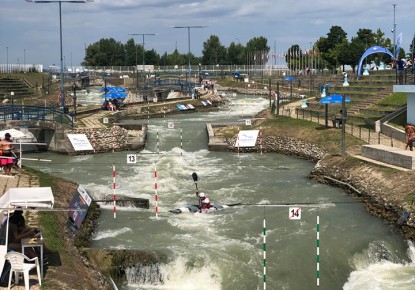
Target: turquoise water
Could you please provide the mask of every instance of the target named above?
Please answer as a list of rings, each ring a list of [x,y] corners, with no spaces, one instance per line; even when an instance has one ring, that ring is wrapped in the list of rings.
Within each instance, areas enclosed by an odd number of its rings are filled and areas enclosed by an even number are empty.
[[[413,289],[415,272],[414,247],[379,219],[369,215],[362,205],[340,189],[321,184],[306,178],[314,163],[278,154],[238,154],[230,152],[212,152],[207,150],[207,136],[205,124],[209,122],[244,121],[269,105],[269,101],[258,97],[226,95],[231,103],[222,107],[220,111],[169,116],[164,119],[150,119],[147,147],[143,152],[122,152],[72,157],[45,152],[41,157],[54,160],[50,163],[24,162],[29,165],[82,184],[95,199],[113,194],[112,164],[116,169],[116,194],[150,199],[150,210],[116,207],[116,219],[113,214],[113,206],[105,206],[93,237],[93,247],[102,248],[152,250],[166,253],[170,259],[167,264],[152,268],[134,269],[129,272],[129,283],[121,289],[264,289],[264,220],[266,224],[266,289],[316,289],[317,263],[317,216],[320,221],[320,289]],[[213,203],[243,203],[239,206],[210,214],[172,214],[168,210],[188,204],[196,204],[195,191],[196,186],[191,175],[195,171],[198,175],[198,188],[206,193]],[[301,220],[292,220],[290,210],[300,208]],[[138,163],[127,163],[127,154],[137,154]],[[156,217],[155,194],[158,198],[158,216]],[[167,122],[174,122],[174,129],[168,128]]]

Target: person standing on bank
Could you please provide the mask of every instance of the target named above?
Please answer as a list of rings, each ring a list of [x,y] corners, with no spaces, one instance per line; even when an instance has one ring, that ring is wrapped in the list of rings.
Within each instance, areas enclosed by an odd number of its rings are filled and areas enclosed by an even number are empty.
[[[5,134],[5,139],[1,140],[0,143],[0,149],[2,153],[2,157],[6,157],[0,159],[0,162],[3,167],[5,176],[6,175],[12,175],[11,170],[11,169],[13,165],[13,155],[12,150],[14,150],[14,147],[11,140],[11,136],[10,132]],[[7,157],[11,157],[9,158],[8,159]]]
[[[403,85],[403,78],[404,76],[405,64],[404,62],[399,56],[396,62],[398,78],[399,84]]]
[[[407,122],[404,126],[405,130],[405,138],[406,144],[405,151],[409,146],[410,151],[413,151],[413,143],[415,136],[415,126],[412,125],[408,123]]]

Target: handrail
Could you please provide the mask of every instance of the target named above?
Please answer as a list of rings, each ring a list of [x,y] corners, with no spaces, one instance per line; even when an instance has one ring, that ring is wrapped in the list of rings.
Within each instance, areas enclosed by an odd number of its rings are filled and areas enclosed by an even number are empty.
[[[12,120],[25,121],[43,121],[48,122],[65,124],[72,125],[73,123],[72,118],[64,113],[59,109],[55,109],[47,107],[36,106],[26,105],[16,105],[12,104],[8,105],[0,106],[0,120],[4,122]]]

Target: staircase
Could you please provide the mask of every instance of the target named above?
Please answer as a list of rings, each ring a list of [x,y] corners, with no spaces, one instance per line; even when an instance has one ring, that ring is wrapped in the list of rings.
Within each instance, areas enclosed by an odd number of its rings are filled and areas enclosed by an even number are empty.
[[[392,93],[392,89],[395,82],[395,70],[383,70],[381,71],[370,71],[368,75],[359,77],[358,79],[348,79],[349,86],[343,86],[343,82],[339,79],[332,83],[331,82],[330,94],[340,94],[350,98],[351,102],[347,104],[347,110],[349,119],[364,123],[373,124],[375,120],[379,119],[399,108],[381,108],[377,103]],[[316,100],[309,103],[308,109],[323,116],[325,107]],[[328,105],[329,115],[339,114],[340,106],[338,105]]]
[[[0,101],[3,101],[5,99],[9,99],[9,101],[12,97],[13,101],[25,99],[23,98],[30,98],[34,97],[33,89],[30,84],[23,79],[8,77],[2,77],[4,78],[0,78]],[[14,93],[13,97],[11,96],[12,91]]]

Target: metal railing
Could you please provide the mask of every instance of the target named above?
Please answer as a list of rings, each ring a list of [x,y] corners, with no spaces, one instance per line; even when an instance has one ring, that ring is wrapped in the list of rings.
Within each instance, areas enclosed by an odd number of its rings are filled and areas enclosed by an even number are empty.
[[[38,106],[20,105],[6,105],[4,106],[0,106],[0,119],[4,122],[12,120],[21,121],[39,121],[66,124],[73,126],[73,118],[70,117],[70,115],[63,114],[62,110],[45,107]]]
[[[357,124],[351,120],[347,120],[345,128],[345,132],[356,137],[365,142],[372,145],[379,144],[403,149],[405,146],[404,134],[399,134],[400,132],[394,134],[393,132],[389,137],[383,134],[372,129],[361,126],[361,124]],[[279,111],[279,115],[283,116],[287,116],[293,118],[305,120],[317,123],[321,125],[325,126],[326,124],[325,114],[319,112],[297,108],[282,106]],[[338,122],[334,121],[330,118],[328,118],[327,126],[339,128]]]

